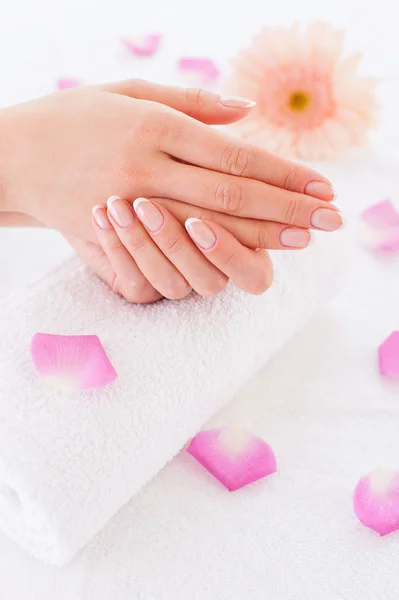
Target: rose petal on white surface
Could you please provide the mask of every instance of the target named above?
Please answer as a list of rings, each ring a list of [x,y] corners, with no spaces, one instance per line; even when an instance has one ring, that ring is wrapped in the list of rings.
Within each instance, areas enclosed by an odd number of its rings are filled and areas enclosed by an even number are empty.
[[[205,80],[214,81],[220,77],[220,71],[212,59],[208,58],[186,57],[182,57],[178,63],[178,67],[180,71],[185,72],[192,73],[196,73],[203,77]]]
[[[162,38],[162,34],[152,34],[139,38],[122,38],[122,42],[129,51],[132,54],[137,57],[148,57],[154,55],[159,49]]]
[[[48,383],[59,390],[68,391],[85,390],[104,386],[115,380],[117,375],[107,356],[99,338],[94,335],[58,335],[38,333],[33,336],[31,343],[31,355],[37,371]]]
[[[387,535],[399,529],[399,471],[388,469],[378,468],[360,479],[354,491],[353,503],[355,515],[363,525],[375,531],[382,536]]]
[[[399,214],[392,202],[388,198],[366,209],[361,215],[361,220],[358,232],[359,238],[364,246],[385,253],[394,253],[399,252]]]
[[[62,90],[72,88],[79,86],[82,82],[78,79],[74,78],[61,78],[57,80],[57,88],[58,90]]]
[[[264,440],[241,429],[230,427],[224,427],[201,431],[192,440],[187,449],[189,453],[230,491],[235,491],[249,484],[276,472],[276,459],[272,449]]]
[[[361,216],[362,221],[370,225],[371,227],[383,230],[389,229],[393,227],[399,227],[399,214],[395,207],[390,199],[385,199],[380,202],[375,204],[364,210]]]
[[[399,331],[393,331],[384,341],[380,346],[378,352],[379,368],[380,374],[386,376],[394,378],[399,378]]]

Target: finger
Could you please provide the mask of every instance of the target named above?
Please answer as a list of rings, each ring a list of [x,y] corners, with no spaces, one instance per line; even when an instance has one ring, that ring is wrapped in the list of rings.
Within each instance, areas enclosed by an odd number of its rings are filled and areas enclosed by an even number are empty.
[[[104,251],[100,245],[75,238],[65,236],[66,239],[84,263],[93,271],[112,289],[115,279],[115,271]]]
[[[228,282],[228,278],[206,259],[189,237],[184,227],[159,204],[144,198],[139,198],[134,201],[134,208],[137,215],[146,228],[149,234],[162,252],[184,277],[195,291],[203,296],[212,296],[217,294],[225,288]]]
[[[191,287],[182,275],[155,244],[148,233],[134,213],[133,207],[125,200],[113,195],[107,202],[108,210],[108,216],[115,230],[120,241],[124,248],[133,259],[140,271],[156,290],[166,298],[178,300],[186,297],[191,291]]]
[[[335,205],[326,202],[306,195],[281,189],[259,181],[214,172],[189,165],[175,163],[171,168],[166,168],[159,179],[162,187],[162,195],[171,198],[235,216],[267,220],[305,228],[311,228],[332,231],[339,229],[342,225],[342,219]]]
[[[257,103],[244,98],[234,97],[226,97],[198,88],[181,88],[157,84],[137,79],[129,80],[97,86],[106,91],[116,93],[134,98],[156,102],[170,107],[195,119],[208,124],[226,124],[235,122],[247,115],[250,109]]]
[[[329,202],[334,199],[335,193],[330,181],[309,167],[286,160],[261,148],[243,142],[227,133],[214,128],[210,128],[182,114],[171,112],[163,116],[166,123],[163,134],[160,138],[160,149],[167,154],[184,161],[204,168],[229,174],[258,180],[289,191],[303,193]]]
[[[113,282],[108,282],[112,289],[123,296],[127,300],[134,303],[149,303],[160,299],[160,294],[148,281],[142,273],[118,237],[107,215],[107,211],[102,206],[95,206],[93,209],[93,224],[98,240],[110,263],[115,273]]]
[[[207,258],[211,262],[242,289],[252,294],[260,294],[266,291],[272,283],[273,277],[273,269],[271,260],[266,252],[250,250],[238,242],[231,234],[215,223],[207,223],[197,219],[187,219],[186,228],[190,236]]]
[[[311,235],[308,230],[294,227],[288,227],[280,223],[251,219],[248,218],[244,219],[206,209],[175,200],[161,198],[157,198],[156,201],[166,208],[183,226],[187,219],[192,217],[207,221],[212,221],[220,225],[234,236],[241,243],[250,248],[277,249],[281,250],[289,248],[294,249],[304,248],[310,243]]]

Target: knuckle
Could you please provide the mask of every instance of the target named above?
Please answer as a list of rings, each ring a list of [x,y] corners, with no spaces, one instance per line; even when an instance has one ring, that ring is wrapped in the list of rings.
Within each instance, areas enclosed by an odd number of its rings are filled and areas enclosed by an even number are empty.
[[[241,254],[239,250],[232,252],[227,256],[226,257],[224,261],[224,265],[225,269],[227,267],[233,270],[242,270],[243,265],[242,260]]]
[[[240,214],[243,209],[243,190],[242,185],[238,182],[231,182],[226,184],[219,184],[216,189],[215,196],[216,204],[222,212],[226,212],[232,214]]]
[[[124,245],[130,254],[135,254],[144,250],[148,247],[149,240],[145,235],[131,235],[124,241]]]
[[[141,121],[137,127],[136,134],[137,138],[141,139],[145,141],[150,141],[158,139],[162,123],[161,119],[154,111],[150,110],[146,112],[146,115],[141,118]]]
[[[135,130],[135,139],[139,142],[148,144],[150,143],[157,148],[161,148],[165,140],[169,138],[172,134],[177,136],[181,133],[175,129],[173,117],[166,109],[167,108],[157,105],[154,107],[148,108],[140,123]]]
[[[253,151],[252,149],[241,144],[233,143],[227,146],[222,155],[221,164],[222,170],[236,176],[245,176],[248,172],[254,161]]]
[[[217,295],[223,291],[227,287],[228,280],[225,276],[221,275],[213,278],[206,285],[201,287],[200,294],[205,297],[212,297]]]
[[[268,228],[266,224],[260,222],[257,226],[254,235],[254,244],[253,244],[255,248],[268,248],[270,243],[269,236]]]
[[[293,164],[288,162],[286,166],[286,170],[284,178],[283,188],[289,191],[296,191],[298,183],[297,168]]]
[[[202,104],[205,93],[203,89],[199,88],[185,88],[185,97],[188,107],[187,111],[185,111],[188,116],[192,116],[196,111],[201,104]]]
[[[161,288],[162,290],[163,296],[171,300],[180,300],[188,296],[191,291],[191,288],[187,282],[183,281],[177,281],[173,279],[168,282],[164,282]]]
[[[196,207],[196,210],[192,212],[189,216],[191,217],[192,216],[201,220],[210,221],[212,222],[215,221],[215,214],[212,210],[201,208],[203,207]]]
[[[294,195],[288,199],[285,212],[284,223],[289,224],[297,224],[298,220],[301,215],[301,204],[298,198]]]
[[[141,278],[134,280],[122,280],[118,277],[115,281],[113,287],[114,291],[121,295],[124,299],[131,303],[144,303],[149,302],[155,290],[149,285],[147,281]]]
[[[162,149],[171,145],[176,146],[180,144],[183,136],[183,132],[182,127],[177,126],[175,114],[166,110],[166,107],[162,107],[160,114],[157,113],[155,129],[152,139],[157,149]]]
[[[184,244],[184,240],[181,236],[179,237],[170,237],[166,238],[163,244],[163,250],[165,254],[169,256],[173,256],[181,251],[182,248]]]
[[[112,254],[117,253],[121,250],[122,250],[124,246],[123,245],[119,238],[115,236],[113,236],[106,239],[103,244],[103,247],[106,253],[110,253]]]
[[[261,255],[264,256],[264,264],[262,268],[259,268],[257,273],[251,277],[251,287],[248,291],[254,295],[258,295],[262,294],[268,290],[271,286],[273,281],[273,269],[272,264],[269,258],[265,253]]]

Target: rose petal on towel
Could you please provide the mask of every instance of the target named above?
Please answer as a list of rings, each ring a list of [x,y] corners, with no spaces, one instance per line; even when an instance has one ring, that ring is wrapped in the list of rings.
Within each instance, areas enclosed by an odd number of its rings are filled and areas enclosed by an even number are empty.
[[[57,88],[58,90],[62,90],[71,88],[79,86],[81,83],[81,81],[77,79],[73,78],[61,78],[57,80]]]
[[[380,374],[388,377],[399,378],[399,331],[393,331],[380,346],[378,353]]]
[[[156,53],[159,48],[162,38],[161,34],[152,34],[139,38],[132,39],[126,38],[122,38],[122,42],[129,51],[129,52],[137,57],[146,57],[151,56]]]
[[[399,212],[388,198],[366,209],[361,215],[361,224],[359,230],[359,236],[363,244],[372,249],[387,253],[394,253],[399,252]]]
[[[186,72],[193,72],[197,73],[202,76],[206,80],[214,80],[218,79],[220,75],[220,71],[213,61],[208,58],[182,57],[178,63],[178,67],[181,71]]]
[[[276,472],[276,458],[270,446],[260,438],[238,428],[224,427],[201,431],[192,440],[186,450],[230,491],[234,491]]]
[[[117,375],[107,356],[99,338],[94,335],[58,335],[37,333],[32,337],[31,348],[32,359],[39,374],[45,378],[47,382],[58,389],[67,390],[84,390],[104,386],[115,380]]]
[[[389,469],[379,468],[361,478],[356,487],[354,493],[353,501],[354,511],[356,516],[362,524],[378,533],[382,536],[389,534],[399,529],[399,471]]]

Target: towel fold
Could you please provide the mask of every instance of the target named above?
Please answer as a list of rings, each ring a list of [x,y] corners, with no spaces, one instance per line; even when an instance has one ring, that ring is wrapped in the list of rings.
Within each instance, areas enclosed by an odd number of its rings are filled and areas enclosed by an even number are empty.
[[[275,282],[267,294],[257,297],[247,295],[232,286],[215,299],[203,299],[193,296],[182,302],[164,301],[153,305],[133,306],[123,301],[73,259],[1,307],[0,388],[0,529],[35,556],[53,565],[65,564],[103,527],[110,518],[183,447],[186,442],[309,318],[341,285],[343,257],[338,251],[337,236],[321,235],[313,246],[303,252],[274,252]],[[57,391],[47,385],[36,375],[30,356],[30,339],[37,331],[60,334],[98,334],[119,378],[109,387],[75,394]]]

